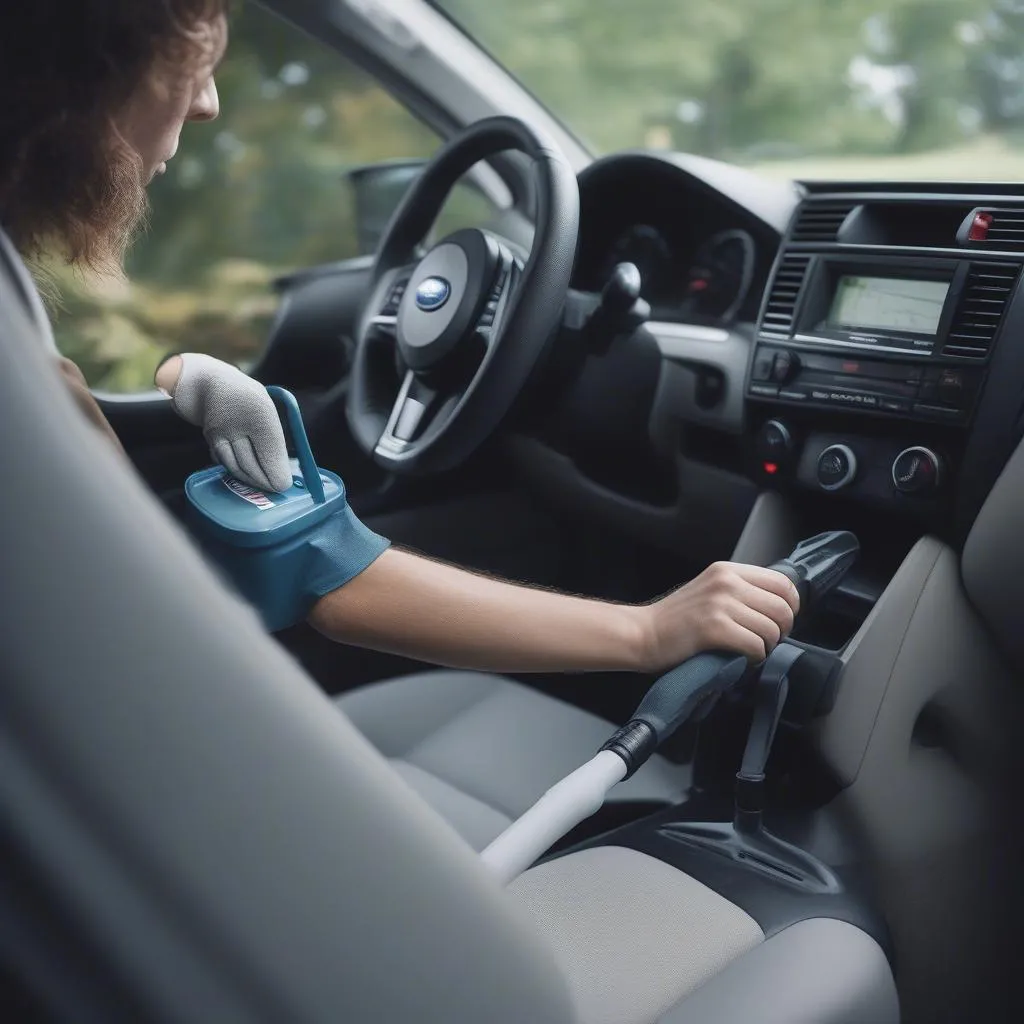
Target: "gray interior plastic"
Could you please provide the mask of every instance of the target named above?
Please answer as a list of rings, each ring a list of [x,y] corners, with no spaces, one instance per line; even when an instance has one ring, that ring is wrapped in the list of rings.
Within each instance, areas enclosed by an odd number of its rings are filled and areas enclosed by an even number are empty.
[[[1006,1019],[1004,1006],[1024,1014],[1024,999],[1012,979],[1012,953],[1024,940],[1024,908],[1018,874],[1024,846],[1017,812],[1019,797],[1015,781],[1024,775],[1024,689],[1021,685],[1021,580],[1024,576],[1024,543],[1018,524],[1024,520],[1024,452],[1017,450],[978,518],[962,557],[941,540],[926,535],[911,549],[842,655],[843,667],[832,712],[810,728],[812,741],[844,790],[819,816],[855,836],[893,934],[902,1009],[907,1021],[956,1022],[971,1019]],[[779,495],[760,495],[733,554],[735,560],[765,563],[789,546],[796,518]],[[827,844],[832,827],[820,831]],[[936,963],[952,965],[936,972]]]
[[[385,762],[260,627],[253,611],[230,596],[128,467],[84,421],[58,382],[41,339],[12,288],[11,251],[4,244],[0,277],[0,463],[5,479],[16,482],[18,500],[4,500],[0,516],[5,551],[0,583],[2,674],[0,681],[0,791],[7,861],[28,860],[59,917],[132,993],[142,1019],[176,1021],[568,1021],[573,1017],[564,982],[548,953],[462,840],[395,777]]]
[[[972,601],[987,622],[1002,650],[1019,667],[1024,668],[1024,630],[1020,611],[1024,605],[1024,543],[1021,538],[1024,527],[1024,443],[1010,458],[976,519],[964,549],[962,564],[964,585]]]

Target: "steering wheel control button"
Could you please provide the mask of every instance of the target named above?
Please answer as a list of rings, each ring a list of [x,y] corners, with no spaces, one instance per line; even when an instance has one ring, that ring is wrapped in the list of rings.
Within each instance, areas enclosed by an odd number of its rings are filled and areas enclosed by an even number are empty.
[[[488,296],[479,323],[479,327],[489,327],[493,325],[496,314],[501,301],[503,290],[508,279],[508,270],[503,267]]]
[[[925,447],[913,446],[902,451],[895,459],[892,466],[892,480],[897,491],[910,495],[923,495],[934,491],[938,488],[942,471],[941,460],[933,451]]]
[[[791,458],[796,447],[794,438],[788,427],[780,421],[775,419],[765,422],[759,430],[756,442],[756,449],[759,457],[765,465],[771,464],[776,466],[785,465]]]
[[[818,458],[816,473],[819,486],[825,491],[836,491],[849,485],[855,479],[857,471],[857,461],[855,453],[847,446],[842,444],[834,444],[826,448]]]

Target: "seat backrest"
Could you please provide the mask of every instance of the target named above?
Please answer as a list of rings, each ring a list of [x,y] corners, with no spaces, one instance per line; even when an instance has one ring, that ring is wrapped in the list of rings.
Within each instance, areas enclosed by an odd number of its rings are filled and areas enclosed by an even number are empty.
[[[3,556],[0,583],[0,901],[9,902],[16,867],[31,876],[32,886],[0,909],[0,919],[23,914],[19,943],[0,928],[2,951],[26,977],[69,942],[96,967],[75,996],[78,1019],[87,1019],[99,976],[110,980],[103,997],[133,1003],[132,1019],[187,1021],[555,1022],[571,1020],[566,985],[538,939],[465,844],[403,784],[281,648],[263,633],[252,610],[229,595],[129,467],[83,419],[56,379],[40,323],[29,307],[24,268],[0,234],[0,469],[7,488],[0,510]],[[42,970],[53,1006],[72,977]],[[60,934],[42,932],[42,906],[61,924]]]
[[[1001,651],[1019,671],[1024,671],[1024,618],[1021,611],[1024,606],[1024,544],[1021,540],[1024,529],[1024,443],[1020,443],[1005,465],[976,519],[965,545],[962,558],[963,581],[970,598],[991,631]]]

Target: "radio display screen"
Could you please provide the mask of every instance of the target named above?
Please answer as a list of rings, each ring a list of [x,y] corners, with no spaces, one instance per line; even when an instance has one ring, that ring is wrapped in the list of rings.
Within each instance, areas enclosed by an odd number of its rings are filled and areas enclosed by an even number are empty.
[[[892,278],[855,275],[843,275],[837,282],[835,293],[826,322],[827,326],[848,329],[896,331],[935,336],[938,329],[944,304],[950,287],[950,281]]]

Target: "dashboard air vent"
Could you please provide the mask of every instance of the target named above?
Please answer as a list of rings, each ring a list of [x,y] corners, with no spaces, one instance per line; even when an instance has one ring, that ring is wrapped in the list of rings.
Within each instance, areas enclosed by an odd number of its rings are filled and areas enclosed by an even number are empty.
[[[774,277],[762,320],[761,328],[763,332],[787,336],[791,333],[797,301],[810,261],[810,256],[787,254],[782,258]]]
[[[975,208],[968,216],[961,226],[958,236],[960,244],[982,248],[1024,251],[1024,209],[996,208]]]
[[[995,339],[1008,301],[1016,285],[1021,270],[1018,266],[1004,263],[973,263],[970,268],[962,297],[942,353],[949,356],[984,358],[988,353]]]
[[[831,243],[836,241],[841,227],[855,206],[853,202],[827,201],[818,203],[807,203],[800,209],[789,240],[795,242],[818,243]]]

